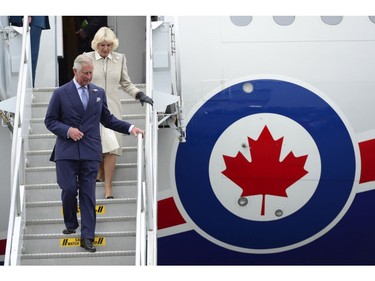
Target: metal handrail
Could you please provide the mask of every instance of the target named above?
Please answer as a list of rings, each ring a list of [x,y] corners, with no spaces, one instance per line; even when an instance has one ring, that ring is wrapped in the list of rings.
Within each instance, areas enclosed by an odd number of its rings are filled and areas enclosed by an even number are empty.
[[[138,194],[137,199],[137,220],[136,243],[136,265],[156,265],[156,189],[155,170],[157,159],[155,143],[157,139],[155,132],[158,126],[156,117],[156,112],[151,105],[146,104],[145,129],[144,144],[145,142],[144,162],[143,166],[143,159],[141,154],[137,155],[138,174],[137,185]],[[152,43],[151,22],[149,17],[147,17],[146,42],[146,94],[152,98],[152,55],[151,51],[152,47]],[[145,181],[142,182],[142,175],[140,172],[144,166],[145,170]],[[140,141],[138,138],[138,152],[142,149]]]
[[[152,163],[149,167],[149,172],[152,176],[152,182],[148,189],[148,211],[149,209],[148,218],[148,238],[147,240],[149,249],[152,249],[152,251],[148,251],[148,260],[150,265],[157,265],[157,202],[157,162],[158,156],[157,151],[158,141],[157,143],[158,137],[157,133],[158,131],[158,122],[157,113],[154,109],[152,112],[152,135],[151,137],[152,141],[150,145],[151,146],[151,150],[150,154]]]
[[[147,220],[146,224],[147,232],[147,265],[157,265],[157,242],[156,238],[157,226],[157,203],[156,199],[157,191],[156,170],[157,164],[157,148],[156,144],[158,139],[157,135],[158,123],[156,115],[156,110],[152,107],[148,105],[146,112],[146,138],[145,142],[146,144],[145,148],[146,174],[146,189],[147,199],[146,203],[147,213]],[[153,69],[152,36],[152,27],[151,18],[147,17],[147,46],[146,53],[147,51],[146,84],[146,91],[148,96],[153,97],[153,74],[152,69]]]
[[[20,235],[19,228],[16,227],[20,225],[21,214],[22,212],[22,202],[20,193],[21,193],[20,189],[19,180],[20,161],[22,146],[22,138],[20,135],[16,141],[15,140],[16,145],[15,152],[15,169],[11,179],[11,202],[9,218],[8,231],[6,249],[5,256],[4,265],[16,265],[18,258],[18,250]]]
[[[148,118],[150,115],[149,111],[151,110],[147,104],[146,116],[145,145],[145,160],[143,163],[143,144],[141,135],[138,135],[137,156],[137,209],[136,232],[136,252],[135,265],[156,265],[156,195],[156,190],[153,167],[155,167],[155,147],[153,139],[155,139],[155,134],[151,128],[156,126],[152,126],[158,122],[156,118],[152,121]],[[142,172],[143,166],[145,166],[146,182],[142,180]]]
[[[29,43],[28,28],[28,21],[24,20],[22,39],[21,59],[17,91],[16,105],[13,131],[11,155],[11,196],[9,220],[7,240],[4,265],[16,265],[18,257],[19,242],[20,236],[20,229],[15,229],[16,221],[20,220],[22,211],[22,195],[19,181],[21,164],[21,154],[23,143],[22,132],[23,108],[25,102],[26,82],[27,81],[29,57],[28,50]],[[25,19],[28,16],[24,16]]]
[[[178,42],[179,30],[178,26],[179,26],[177,16],[174,19],[174,25],[170,25],[170,32],[172,49],[170,59],[171,57],[171,76],[172,90],[172,94],[179,96],[179,101],[176,105],[176,109],[178,130],[180,134],[179,138],[180,142],[186,142],[186,131],[184,119],[184,112],[183,95],[181,89],[180,58],[178,54],[179,48]]]
[[[136,137],[138,138],[137,151],[137,208],[136,231],[136,252],[135,265],[139,266],[140,265],[144,265],[145,263],[146,250],[144,241],[146,241],[145,228],[145,220],[146,200],[144,188],[144,183],[142,179],[143,161],[143,148],[142,135],[140,134]]]

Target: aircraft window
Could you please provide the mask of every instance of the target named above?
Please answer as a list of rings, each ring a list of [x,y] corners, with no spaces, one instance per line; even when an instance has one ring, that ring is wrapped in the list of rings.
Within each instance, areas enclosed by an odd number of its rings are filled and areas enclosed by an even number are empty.
[[[246,26],[250,24],[253,18],[252,16],[231,16],[230,19],[233,24],[237,26]]]
[[[282,26],[286,26],[292,24],[294,21],[295,20],[295,16],[274,16],[273,18],[275,22],[276,23]]]
[[[369,16],[369,18],[371,21],[371,22],[375,23],[375,16]]]
[[[251,83],[247,82],[243,84],[243,91],[246,93],[251,93],[253,90],[253,85]]]
[[[336,25],[340,23],[342,21],[343,17],[341,16],[322,16],[321,18],[323,22],[329,25]]]

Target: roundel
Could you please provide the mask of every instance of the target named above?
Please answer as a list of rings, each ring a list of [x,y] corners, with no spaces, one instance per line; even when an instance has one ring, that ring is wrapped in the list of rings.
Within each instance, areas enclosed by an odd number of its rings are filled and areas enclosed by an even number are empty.
[[[175,162],[175,201],[181,213],[197,232],[214,243],[234,250],[246,252],[279,252],[298,247],[316,239],[331,229],[342,217],[354,198],[353,185],[356,175],[356,154],[349,131],[336,107],[323,94],[300,82],[293,82],[282,79],[252,79],[226,86],[220,90],[209,95],[204,102],[195,108],[186,127],[187,142],[177,144]]]

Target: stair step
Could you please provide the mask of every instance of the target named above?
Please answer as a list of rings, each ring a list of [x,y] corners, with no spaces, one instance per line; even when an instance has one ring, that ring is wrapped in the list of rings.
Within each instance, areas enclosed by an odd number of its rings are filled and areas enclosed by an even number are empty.
[[[40,253],[65,253],[82,252],[83,250],[80,246],[80,233],[68,235],[53,233],[55,234],[32,234],[24,235],[24,240],[31,243],[25,243],[23,247],[23,253],[27,254],[31,253],[35,254]],[[111,251],[120,250],[124,251],[130,249],[134,250],[136,231],[119,231],[115,232],[95,232],[94,244],[98,251]]]
[[[45,133],[36,133],[30,134],[28,138],[29,140],[29,148],[31,151],[48,150],[52,150],[55,144],[56,138],[56,136],[50,132],[48,131],[43,132]],[[124,134],[122,139],[124,148],[125,147],[136,147],[137,145],[137,138],[132,135],[128,135]],[[134,121],[134,125],[138,126],[140,128],[144,128],[144,123],[140,124],[136,124]],[[49,155],[48,158],[49,160]]]
[[[136,215],[136,198],[125,198],[121,199],[100,199],[96,201],[97,216],[112,216],[117,214]],[[63,213],[62,209],[62,205],[61,201],[41,201],[37,202],[26,202],[26,211],[29,219],[40,219],[47,218],[52,219],[57,218],[61,218]]]
[[[67,253],[60,253],[26,254],[21,254],[21,264],[24,265],[101,265],[105,266],[116,265],[135,265],[135,251],[131,250],[127,250],[125,251],[98,251],[94,253],[85,252]]]
[[[51,97],[53,92],[56,88],[57,87],[45,87],[41,88],[34,88],[33,91],[33,103],[47,102],[48,103]],[[121,98],[130,99],[134,100],[135,99],[126,93],[119,87],[119,93]],[[144,92],[146,92],[146,85],[144,84],[135,84],[135,86],[139,89]]]
[[[96,232],[104,232],[109,231],[113,232],[120,231],[134,231],[136,228],[136,216],[122,216],[104,217],[98,216],[96,222]],[[62,230],[65,229],[63,218],[57,218],[53,219],[41,219],[27,220],[25,227],[25,234],[45,234],[62,233]],[[80,228],[78,228],[76,233],[80,233]],[[80,224],[80,217],[77,218]]]
[[[56,136],[53,134],[49,132],[50,133],[38,134],[31,134],[28,136],[29,148],[31,150],[52,150],[55,144],[56,140]],[[46,156],[47,159],[49,159],[49,156]]]
[[[55,164],[52,162],[49,159],[52,152],[52,148],[47,150],[32,150],[28,152],[27,153],[27,160],[26,167],[51,166]],[[123,155],[121,156],[116,157],[116,162],[119,163],[132,162],[136,162],[137,158],[137,147],[133,146],[128,146],[130,147],[122,147]]]
[[[59,189],[59,187],[57,183],[50,183],[48,184],[27,184],[25,185],[25,189],[29,190],[36,189]],[[113,181],[112,184],[114,186],[118,185],[127,186],[134,185],[138,182],[135,180],[131,180],[127,181],[125,180],[123,181]],[[97,182],[97,185],[103,185],[103,182]]]
[[[33,134],[46,134],[50,132],[46,127],[44,121],[44,117],[39,117],[41,118],[34,118],[30,120],[30,128],[31,126],[30,133]],[[144,122],[145,118],[145,114],[130,114],[126,115],[122,115],[122,120],[125,120],[133,124],[138,127],[143,127]]]
[[[76,232],[78,233],[66,235],[61,233],[41,234],[25,234],[24,237],[25,240],[33,240],[33,239],[37,240],[54,239],[75,238],[80,238],[79,232]],[[98,237],[120,237],[135,236],[137,232],[133,231],[120,231],[116,232],[96,232],[95,236]]]
[[[47,201],[57,201],[61,199],[61,190],[57,183],[51,183],[47,184],[30,184],[25,186],[26,194],[26,198],[27,202],[32,202],[40,200],[41,192],[43,193],[43,199]],[[112,193],[115,198],[136,198],[137,194],[137,180],[130,180],[128,181],[112,181]],[[104,199],[104,182],[96,182],[96,199]]]
[[[125,98],[120,100],[122,108],[122,112],[126,115],[131,114],[139,114],[140,111],[145,111],[145,110],[144,106],[143,109],[139,101],[131,98]],[[49,99],[48,101],[44,101],[38,102],[32,104],[32,119],[37,118],[45,118],[45,116],[49,103]]]
[[[42,184],[52,183],[56,183],[56,168],[53,162],[51,162],[51,166],[39,167],[33,167],[25,168],[25,172],[26,182],[29,184],[44,183]],[[137,178],[137,163],[116,163],[116,169],[115,174],[113,178],[114,181],[123,180],[133,180]]]

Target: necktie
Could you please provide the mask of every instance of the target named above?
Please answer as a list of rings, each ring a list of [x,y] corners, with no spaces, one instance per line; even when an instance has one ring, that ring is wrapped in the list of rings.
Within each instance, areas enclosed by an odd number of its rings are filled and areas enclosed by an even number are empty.
[[[89,99],[87,89],[86,87],[81,87],[81,94],[83,106],[85,110],[86,110],[86,109],[88,102]]]

